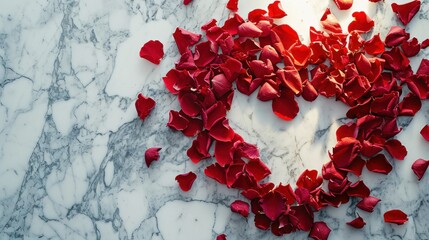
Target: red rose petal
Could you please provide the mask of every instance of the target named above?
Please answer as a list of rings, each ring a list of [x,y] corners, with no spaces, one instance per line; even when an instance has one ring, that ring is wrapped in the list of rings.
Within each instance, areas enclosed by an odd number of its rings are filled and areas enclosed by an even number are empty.
[[[169,114],[169,120],[167,124],[167,126],[176,130],[183,130],[187,128],[189,124],[189,121],[184,117],[179,114],[179,112],[172,110],[171,110]]]
[[[229,142],[230,141],[234,138],[235,134],[231,127],[230,127],[227,119],[225,117],[225,119],[216,123],[210,130],[209,134],[215,139],[219,141],[225,142]]]
[[[296,225],[297,229],[305,231],[309,231],[313,225],[314,224],[314,220],[313,211],[311,210],[309,205],[301,205],[299,206],[292,206],[291,209],[291,218],[292,224]]]
[[[147,149],[145,152],[145,161],[148,168],[149,168],[152,162],[158,160],[160,156],[159,155],[159,151],[163,148],[159,148],[154,147]]]
[[[429,160],[419,159],[412,164],[412,169],[415,174],[418,178],[419,182],[421,180],[424,175],[426,171],[429,166]]]
[[[255,226],[260,229],[265,230],[269,229],[270,225],[271,225],[271,221],[266,215],[262,214],[255,214],[254,223],[255,221]]]
[[[429,45],[429,37],[427,40],[426,38],[423,42],[422,40],[421,47],[423,49],[424,49],[428,47]]]
[[[289,88],[295,94],[299,94],[303,89],[301,78],[298,72],[295,67],[291,66],[287,66],[283,69],[279,69],[276,74],[277,76],[283,84]]]
[[[321,176],[318,176],[318,171],[316,170],[310,170],[306,169],[299,177],[296,184],[297,186],[298,187],[307,189],[311,191],[318,187],[322,184],[322,180],[323,181]]]
[[[405,29],[398,26],[392,26],[390,30],[385,39],[385,42],[386,46],[391,47],[400,45],[403,42],[408,40],[410,36],[410,34],[405,31]]]
[[[420,133],[426,141],[429,141],[429,125],[425,125],[421,130]]]
[[[257,97],[260,101],[269,101],[274,99],[275,98],[279,97],[280,94],[279,93],[278,87],[274,87],[273,85],[268,82],[265,82],[259,90]]]
[[[250,22],[244,22],[246,23],[242,23],[238,28],[238,32],[239,36],[244,37],[250,37],[254,38],[259,37],[262,33],[262,32],[254,23]]]
[[[187,5],[193,1],[194,0],[184,0],[183,4],[184,2],[184,5]]]
[[[227,239],[225,234],[221,234],[217,236],[216,239],[217,240],[227,240]]]
[[[204,173],[206,176],[211,178],[222,184],[226,184],[226,173],[225,169],[221,166],[219,164],[215,163],[216,164],[209,165],[204,171]]]
[[[200,34],[196,34],[189,31],[185,30],[181,28],[176,28],[175,32],[173,34],[173,38],[174,38],[179,51],[181,54],[185,53],[187,49],[195,44],[201,39],[201,35]]]
[[[412,57],[418,54],[421,48],[420,44],[419,44],[417,39],[415,37],[408,41],[403,41],[401,45],[401,47],[406,57]]]
[[[285,209],[285,201],[281,195],[277,192],[270,192],[260,199],[259,203],[267,217],[272,221],[276,220],[283,212]]]
[[[182,93],[184,94],[180,94],[178,99],[183,112],[187,115],[191,117],[195,117],[196,116],[200,113],[201,109],[201,107],[197,102],[197,95],[193,93]]]
[[[359,216],[353,220],[349,222],[347,222],[347,224],[355,228],[359,229],[363,228],[366,224],[362,217]]]
[[[357,134],[357,128],[356,123],[350,122],[350,123],[342,125],[337,129],[336,134],[337,141],[339,141],[347,137],[356,138]]]
[[[212,143],[212,140],[207,132],[205,131],[206,132],[201,132],[193,142],[191,147],[187,150],[187,155],[191,160],[192,162],[197,163],[204,159],[208,158],[211,156],[209,152],[209,149]]]
[[[394,210],[390,210],[384,213],[384,221],[390,223],[394,223],[398,225],[401,225],[408,221],[408,217],[405,213],[400,210],[396,209],[392,209]]]
[[[286,24],[282,24],[272,28],[272,32],[276,34],[280,40],[282,45],[285,50],[287,50],[292,46],[295,44],[300,42],[299,37],[296,31],[290,26]],[[279,51],[280,53],[283,51]]]
[[[238,11],[238,0],[229,0],[226,6],[226,8],[227,8],[234,12]]]
[[[235,200],[230,206],[232,212],[238,213],[244,217],[247,217],[249,214],[249,204],[246,202],[239,200]]]
[[[354,20],[349,24],[348,29],[349,32],[356,31],[360,33],[364,33],[368,32],[372,29],[374,25],[374,21],[364,12],[355,12],[351,15],[354,17]]]
[[[404,4],[398,5],[400,4],[392,3],[391,5],[393,12],[395,12],[399,20],[405,25],[407,25],[412,19],[419,10],[421,4],[420,0],[414,0],[412,1]]]
[[[334,2],[339,9],[342,10],[346,10],[351,8],[353,4],[353,0],[334,0]]]
[[[330,234],[331,230],[327,225],[325,222],[314,222],[314,223],[308,236],[316,240],[327,240]]]
[[[400,141],[396,139],[394,139],[387,141],[385,144],[385,148],[390,155],[394,158],[398,160],[404,160],[405,156],[407,155],[407,151],[406,147],[402,145]]]
[[[259,159],[255,159],[257,160],[252,160],[246,165],[246,169],[248,173],[254,177],[257,182],[261,181],[263,179],[270,174],[271,174],[271,172],[267,165]]]
[[[363,198],[356,206],[362,210],[369,212],[373,212],[373,211],[375,207],[381,200],[377,198],[372,196],[368,196],[368,197]]]
[[[340,168],[344,168],[348,167],[357,156],[361,148],[361,145],[359,141],[353,138],[344,138],[340,141],[339,141],[333,149],[333,153],[332,153],[331,157],[335,165],[336,166]]]
[[[164,55],[163,46],[163,45],[160,41],[156,40],[150,40],[144,44],[140,51],[140,57],[145,59],[155,64],[159,64]]]
[[[197,118],[188,118],[189,123],[187,128],[183,130],[182,131],[185,136],[189,137],[193,137],[200,133],[202,131],[203,125],[202,120]]]
[[[370,191],[368,187],[366,186],[362,180],[359,180],[359,181],[351,185],[350,186],[347,192],[348,195],[351,196],[359,197],[364,198],[369,196],[370,195]]]
[[[277,0],[272,3],[268,5],[268,16],[272,18],[282,18],[288,15],[284,12],[284,11],[282,7],[281,2]]]
[[[284,120],[289,121],[295,118],[299,111],[298,103],[296,101],[294,96],[292,92],[289,92],[283,91],[280,97],[274,99],[272,103],[272,108],[274,113],[280,118]]]
[[[368,170],[373,172],[385,174],[388,174],[393,168],[386,158],[385,155],[381,154],[379,154],[375,156],[368,160],[366,166]]]
[[[412,93],[408,93],[403,99],[401,103],[400,101],[399,108],[399,115],[404,116],[413,116],[420,110],[422,105],[421,101],[419,97]]]
[[[380,34],[376,34],[369,40],[364,43],[364,50],[369,54],[373,55],[377,55],[383,53],[385,49],[385,45],[383,41],[380,38]]]
[[[177,175],[174,179],[178,182],[179,186],[182,190],[182,191],[186,192],[190,190],[197,176],[196,175],[196,174],[191,171],[190,172],[183,174]]]
[[[331,32],[336,33],[342,33],[342,29],[337,19],[331,12],[329,8],[327,8],[324,13],[321,19],[320,18],[320,22],[323,28]]]
[[[135,103],[135,108],[136,106],[137,113],[141,120],[144,121],[146,118],[151,112],[154,107],[155,107],[156,103],[152,98],[148,97],[146,97],[140,93],[138,96],[138,98]]]

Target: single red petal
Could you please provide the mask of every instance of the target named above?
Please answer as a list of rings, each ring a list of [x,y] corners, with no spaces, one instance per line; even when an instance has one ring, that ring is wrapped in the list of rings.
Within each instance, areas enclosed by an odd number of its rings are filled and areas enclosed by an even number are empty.
[[[393,168],[386,158],[384,154],[379,154],[371,158],[367,161],[366,166],[368,170],[373,172],[385,174],[388,174]]]
[[[202,117],[205,129],[210,130],[213,126],[215,124],[220,121],[226,117],[226,108],[224,104],[219,101],[215,104],[214,104],[208,109],[202,112]]]
[[[403,41],[401,45],[401,47],[403,51],[405,56],[410,57],[412,57],[418,54],[421,48],[421,46],[418,42],[417,38],[413,37],[410,41]]]
[[[352,122],[349,122],[349,123],[342,125],[337,129],[336,134],[337,141],[339,141],[344,138],[347,137],[356,138],[358,129],[357,128],[356,123]]]
[[[280,93],[279,95],[278,87],[274,87],[273,85],[268,82],[265,82],[259,90],[257,97],[260,101],[269,101],[279,97]]]
[[[226,6],[226,8],[227,8],[234,12],[238,11],[238,0],[229,0]]]
[[[298,230],[309,231],[313,225],[314,223],[314,215],[309,205],[301,205],[299,206],[292,206],[291,208],[291,212],[290,212],[292,224],[294,224]]]
[[[271,174],[271,172],[267,165],[259,159],[255,159],[257,160],[252,160],[248,162],[246,166],[246,170],[249,174],[253,176],[257,182],[261,181],[263,179],[270,174]]]
[[[203,127],[203,123],[201,119],[196,118],[192,118],[188,117],[187,120],[188,118],[189,123],[187,128],[183,130],[182,131],[183,134],[188,137],[193,137],[200,133],[201,132]]]
[[[248,20],[252,22],[257,22],[261,20],[267,12],[266,10],[260,9],[255,9],[251,11],[248,14]]]
[[[179,51],[181,54],[185,53],[187,49],[195,44],[201,39],[201,35],[199,34],[193,33],[189,31],[185,30],[181,28],[176,28],[175,32],[173,34],[173,38],[174,38]]]
[[[226,172],[225,168],[224,168],[217,163],[210,165],[204,170],[204,173],[206,176],[211,178],[222,184],[226,184]]]
[[[259,37],[262,33],[262,32],[254,23],[250,22],[244,22],[246,23],[242,23],[238,28],[238,33],[240,37],[250,37],[254,38]]]
[[[429,75],[429,59],[422,59],[418,69],[416,73],[416,75]]]
[[[269,229],[270,225],[271,225],[271,221],[266,215],[262,214],[255,214],[254,220],[255,224],[256,227],[260,229],[265,230]]]
[[[309,59],[312,53],[311,54],[311,49],[307,46],[303,44],[299,44],[292,46],[288,51],[289,55],[293,60],[294,65],[299,69],[306,66]]]
[[[369,212],[373,212],[373,211],[375,207],[381,200],[377,198],[372,196],[368,196],[368,197],[363,198],[356,206],[362,210]]]
[[[247,217],[249,214],[249,204],[246,202],[239,200],[235,200],[230,206],[232,212],[238,213],[244,217]]]
[[[426,125],[421,129],[420,133],[426,141],[429,141],[429,126],[428,124]]]
[[[225,118],[224,120],[220,121],[217,122],[210,130],[209,134],[215,139],[219,141],[225,142],[229,142],[230,141],[234,138],[235,134],[235,133],[229,125],[228,120]]]
[[[299,94],[303,89],[303,87],[300,75],[296,68],[292,66],[286,66],[285,68],[281,69],[278,70],[276,74],[277,76],[283,84],[289,88],[295,94]]]
[[[407,25],[412,19],[419,10],[421,4],[420,0],[411,0],[413,1],[403,4],[392,3],[391,5],[393,12],[395,12],[399,20],[405,25]]]
[[[275,191],[281,194],[286,200],[286,204],[291,205],[295,203],[296,201],[296,197],[292,188],[290,184],[284,185],[283,186],[280,182],[279,186],[276,187]]]
[[[385,45],[383,41],[381,40],[380,35],[381,34],[376,34],[369,40],[364,43],[364,50],[369,54],[373,55],[377,55],[383,53],[385,49]]]
[[[320,18],[320,22],[323,28],[331,32],[336,33],[342,33],[342,29],[337,19],[331,12],[329,8],[327,8],[324,13],[321,19]]]
[[[163,45],[160,41],[156,40],[150,40],[144,44],[140,51],[140,57],[145,59],[155,64],[159,64],[164,55],[163,46]]]
[[[184,2],[184,5],[187,5],[193,1],[194,0],[184,0],[183,4]]]
[[[423,49],[424,49],[428,47],[429,45],[429,38],[425,39],[423,42],[422,40],[421,47]]]
[[[385,148],[390,155],[394,158],[398,160],[404,160],[405,156],[407,155],[407,151],[406,147],[402,145],[400,141],[396,139],[394,139],[387,141],[385,144]]]
[[[217,44],[214,43],[210,41],[206,41],[204,42],[198,43],[195,47],[195,51],[194,58],[195,64],[199,67],[204,67],[211,63],[216,57],[217,56],[218,48]]]
[[[314,223],[308,236],[316,240],[327,240],[330,234],[331,230],[327,225],[325,222],[314,222]]]
[[[349,222],[347,222],[347,224],[355,228],[359,229],[363,228],[366,224],[362,217],[359,216],[353,220]]]
[[[429,160],[419,159],[412,164],[412,169],[415,174],[418,178],[419,182],[421,180],[424,175],[426,171],[429,166]]]
[[[159,148],[154,147],[147,149],[145,152],[145,161],[148,168],[149,168],[152,162],[158,160],[160,156],[159,155],[159,151],[163,148]]]
[[[187,115],[191,117],[195,117],[196,116],[200,113],[201,109],[201,107],[196,100],[197,100],[197,95],[193,93],[185,93],[183,94],[179,94],[179,95],[178,99],[183,112]]]
[[[394,223],[398,225],[401,225],[408,221],[408,217],[405,213],[400,210],[396,209],[392,209],[394,210],[390,210],[384,213],[384,221],[390,223]]]
[[[225,234],[221,234],[217,236],[216,239],[217,240],[227,240],[227,239]]]
[[[345,137],[340,141],[339,141],[333,149],[333,154],[332,152],[331,158],[333,161],[336,167],[343,168],[347,168],[353,161],[358,155],[359,151],[360,153],[361,146],[360,142],[354,138]]]
[[[184,174],[180,174],[175,177],[175,180],[178,182],[179,186],[182,190],[182,191],[186,192],[190,190],[197,176],[196,175],[196,174],[191,171],[189,172]]]
[[[310,101],[310,102],[315,100],[318,96],[318,92],[317,91],[313,85],[310,81],[307,81],[304,85],[303,87],[302,96],[306,101]]]
[[[292,92],[288,91],[282,91],[281,96],[277,98],[275,98],[272,102],[272,108],[274,113],[280,118],[284,120],[289,121],[295,118],[299,111],[299,107]]]
[[[408,93],[403,99],[401,103],[400,101],[399,108],[399,115],[402,116],[413,116],[420,110],[422,105],[421,101],[419,97],[412,93]]]
[[[288,15],[283,11],[283,9],[280,1],[277,0],[272,3],[268,5],[268,16],[272,18],[282,18]]]
[[[138,96],[138,98],[135,103],[136,110],[138,115],[140,118],[140,119],[144,121],[146,118],[151,112],[154,107],[155,107],[156,103],[152,98],[148,97],[146,97],[140,93]]]
[[[373,27],[374,26],[374,22],[365,12],[361,11],[362,12],[355,12],[351,15],[354,17],[354,20],[349,24],[348,29],[349,32],[356,31],[361,33],[365,33],[370,31]]]
[[[180,115],[179,112],[172,110],[171,110],[169,114],[169,120],[167,124],[167,126],[173,129],[178,130],[183,130],[187,128],[189,124],[189,122],[186,117]]]
[[[266,215],[271,221],[275,221],[283,212],[286,208],[285,207],[285,201],[283,197],[277,192],[270,192],[267,194],[259,200],[260,205]]]
[[[386,46],[391,47],[400,45],[403,42],[408,40],[410,36],[410,34],[405,31],[405,29],[398,26],[392,26],[390,30],[386,36],[385,41]]]
[[[363,198],[367,197],[370,195],[370,191],[369,189],[362,180],[359,180],[359,181],[351,185],[350,186],[347,192],[348,196],[351,196]]]
[[[296,31],[290,26],[286,24],[282,24],[272,28],[272,33],[276,33],[275,34],[279,39],[283,48],[287,50],[292,46],[297,43],[300,43],[299,37]],[[282,53],[282,50],[278,52]]]
[[[204,159],[208,158],[211,156],[209,152],[210,147],[212,143],[212,140],[206,130],[205,132],[201,132],[193,142],[191,146],[187,151],[187,155],[191,160],[192,162],[197,163]]]
[[[339,9],[342,10],[346,10],[351,8],[353,4],[353,0],[334,0],[334,2]]]
[[[318,176],[318,171],[316,170],[310,170],[306,169],[299,177],[296,184],[298,187],[307,189],[311,191],[318,187],[322,184],[322,180],[323,181],[321,176]]]

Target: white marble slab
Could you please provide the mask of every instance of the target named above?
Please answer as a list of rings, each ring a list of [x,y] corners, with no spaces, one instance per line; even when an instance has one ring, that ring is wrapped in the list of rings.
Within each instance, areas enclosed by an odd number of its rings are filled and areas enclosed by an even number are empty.
[[[246,219],[229,211],[229,204],[240,195],[236,190],[227,189],[202,174],[204,163],[196,165],[187,160],[186,151],[192,141],[166,127],[169,109],[180,109],[175,97],[167,92],[161,79],[172,66],[179,56],[171,34],[177,26],[200,33],[200,26],[213,18],[224,21],[230,12],[225,8],[226,0],[216,1],[197,0],[185,7],[181,1],[142,0],[0,0],[0,239],[163,239],[168,240],[193,239],[204,240],[214,239],[217,234],[226,233],[229,239],[278,239],[269,232],[259,230],[253,225],[253,215]],[[429,159],[429,144],[418,135],[421,127],[429,122],[429,102],[425,103],[414,119],[404,118],[399,121],[405,130],[397,136],[409,150],[405,161],[393,161],[394,169],[387,177],[365,171],[364,178],[372,190],[372,194],[382,199],[371,215],[358,210],[349,203],[337,209],[329,208],[317,214],[316,219],[324,219],[333,230],[329,239],[429,239],[429,175],[418,182],[409,166],[418,158]],[[258,144],[264,159],[272,170],[271,180],[275,182],[295,182],[298,175],[306,168],[319,169],[328,159],[327,153],[335,144],[335,129],[344,121],[345,105],[320,97],[311,105],[299,99],[300,113],[293,122],[284,122],[274,116],[269,105],[259,102],[255,96],[247,97],[237,93],[229,116],[232,127],[249,142]],[[281,1],[288,15],[283,21],[297,29],[303,41],[308,42],[308,26],[317,26],[326,7],[330,7],[345,29],[354,10],[364,10],[376,23],[375,30],[384,37],[391,25],[400,24],[392,13],[389,0],[375,4],[365,0],[355,0],[354,9],[340,12],[330,0],[319,0]],[[159,67],[140,59],[138,53],[141,45],[151,39],[158,39],[164,43],[166,55]],[[420,12],[405,29],[421,40],[429,37],[428,30],[429,1],[423,0]],[[156,99],[157,106],[144,123],[138,119],[134,107],[134,100],[139,92]],[[392,208],[399,208],[409,214],[409,222],[402,226],[383,223],[382,212]],[[178,187],[173,177],[191,170],[199,175],[191,191],[184,193]],[[155,146],[162,147],[160,160],[147,169],[143,161],[144,149]],[[268,2],[260,0],[240,0],[239,12],[244,18],[252,8],[265,8]],[[344,223],[352,220],[357,212],[366,219],[367,225],[361,230],[352,229]],[[414,58],[411,66],[416,69],[421,59],[429,57],[427,49]],[[294,233],[287,238],[306,239],[307,233]]]

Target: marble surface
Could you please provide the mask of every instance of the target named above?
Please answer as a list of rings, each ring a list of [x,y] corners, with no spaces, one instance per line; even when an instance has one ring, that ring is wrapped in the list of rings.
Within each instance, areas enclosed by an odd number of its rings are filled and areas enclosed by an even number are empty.
[[[226,233],[229,239],[279,239],[268,232],[255,229],[252,215],[247,219],[230,212],[229,204],[240,195],[236,190],[227,189],[204,176],[202,171],[206,163],[194,164],[187,159],[186,150],[192,141],[166,127],[169,109],[179,109],[177,101],[165,88],[161,78],[173,65],[179,55],[171,34],[177,26],[200,33],[200,26],[213,18],[224,21],[230,12],[225,8],[226,0],[216,1],[197,0],[185,7],[181,1],[147,0],[0,0],[0,239],[127,239],[204,240],[214,239],[217,234]],[[429,103],[425,102],[415,118],[402,118],[400,122],[404,130],[397,136],[409,150],[405,161],[393,161],[394,171],[386,176],[365,171],[364,176],[374,195],[382,200],[371,215],[346,204],[337,209],[329,208],[317,214],[316,219],[324,219],[332,229],[330,239],[429,239],[429,175],[419,183],[409,167],[416,158],[429,158],[429,144],[418,135],[421,127],[429,122]],[[306,168],[320,170],[321,165],[328,160],[327,152],[335,145],[335,130],[344,121],[345,105],[320,96],[312,105],[299,99],[301,110],[294,122],[284,122],[275,117],[267,103],[261,103],[253,95],[249,97],[237,93],[229,116],[232,127],[249,142],[257,144],[261,150],[263,158],[272,170],[271,180],[275,182],[295,182],[298,175]],[[309,26],[316,26],[326,7],[330,7],[345,27],[348,23],[354,10],[365,10],[376,22],[375,31],[385,36],[390,26],[400,24],[392,13],[389,0],[375,4],[364,0],[356,0],[352,10],[339,12],[330,0],[281,1],[288,15],[283,21],[297,29],[302,39],[307,43]],[[140,59],[138,53],[142,44],[151,39],[158,39],[164,43],[165,57],[159,67]],[[422,40],[428,37],[429,1],[423,0],[420,12],[406,28],[412,35]],[[138,119],[134,107],[134,101],[139,91],[154,98],[158,104],[150,116],[143,122]],[[382,212],[393,208],[400,208],[409,215],[409,222],[402,226],[383,223]],[[193,170],[199,175],[191,191],[184,193],[178,187],[174,179],[176,175]],[[161,146],[161,159],[148,169],[143,161],[145,148]],[[255,7],[265,8],[267,2],[262,0],[240,0],[239,13],[244,16]],[[358,212],[368,223],[362,230],[355,230],[344,224],[355,217]],[[412,65],[415,70],[421,59],[429,57],[427,49],[414,58]],[[299,232],[283,238],[306,239],[308,234]]]

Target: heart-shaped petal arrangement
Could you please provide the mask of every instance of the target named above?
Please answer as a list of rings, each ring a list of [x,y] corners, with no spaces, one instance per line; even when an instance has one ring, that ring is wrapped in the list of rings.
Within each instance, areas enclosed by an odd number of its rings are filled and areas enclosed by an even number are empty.
[[[393,168],[388,159],[404,160],[408,150],[400,141],[394,138],[401,130],[398,125],[398,118],[402,116],[413,116],[421,109],[421,100],[429,98],[429,60],[423,59],[417,72],[412,71],[409,58],[416,55],[426,44],[420,44],[418,39],[410,37],[403,27],[393,26],[383,42],[379,34],[366,35],[374,28],[374,21],[364,12],[353,12],[354,19],[348,26],[348,33],[344,32],[336,18],[328,8],[321,17],[320,23],[323,29],[310,28],[310,44],[302,43],[294,29],[286,24],[276,24],[274,19],[287,16],[279,1],[274,1],[266,9],[256,9],[248,13],[247,21],[233,12],[222,26],[214,19],[201,27],[206,36],[179,28],[173,34],[181,57],[163,79],[167,90],[176,95],[181,107],[180,111],[171,110],[167,126],[189,137],[196,137],[186,154],[194,164],[206,159],[213,159],[213,163],[204,170],[206,176],[230,188],[238,189],[248,202],[237,200],[231,204],[231,210],[245,217],[249,216],[249,207],[254,216],[255,226],[279,236],[299,230],[309,232],[309,236],[318,239],[327,239],[331,229],[323,222],[314,222],[314,213],[327,206],[338,207],[354,198],[359,199],[356,207],[371,213],[381,200],[373,196],[361,177],[362,170],[365,165],[369,171],[388,175]],[[336,131],[337,143],[329,154],[330,159],[321,170],[305,170],[297,180],[295,190],[288,184],[276,185],[265,178],[272,172],[261,159],[257,146],[248,143],[230,127],[227,117],[235,94],[234,87],[243,94],[249,95],[256,91],[259,101],[271,101],[273,114],[286,121],[292,120],[298,115],[299,108],[296,98],[301,97],[310,103],[320,95],[341,101],[349,107],[345,115],[351,120]],[[139,96],[136,105],[140,117],[144,119],[155,104],[143,96]],[[404,24],[408,23],[418,9],[401,7],[395,4],[393,8]],[[406,214],[399,210],[391,210],[384,215],[387,222],[402,224],[408,220]],[[197,176],[191,172],[175,177],[182,189],[188,191]],[[419,159],[412,167],[420,180],[427,167],[426,160]],[[365,227],[365,220],[360,215],[348,224],[356,228]],[[348,9],[354,1],[334,1],[340,9]],[[227,9],[237,11],[237,1],[228,1]],[[352,182],[349,175],[355,175],[359,179]],[[427,126],[421,133],[427,139]],[[420,1],[413,1],[413,5],[420,5]],[[150,52],[161,52],[161,50],[150,49]],[[142,48],[140,56],[146,56]],[[224,234],[219,239],[227,239]]]

